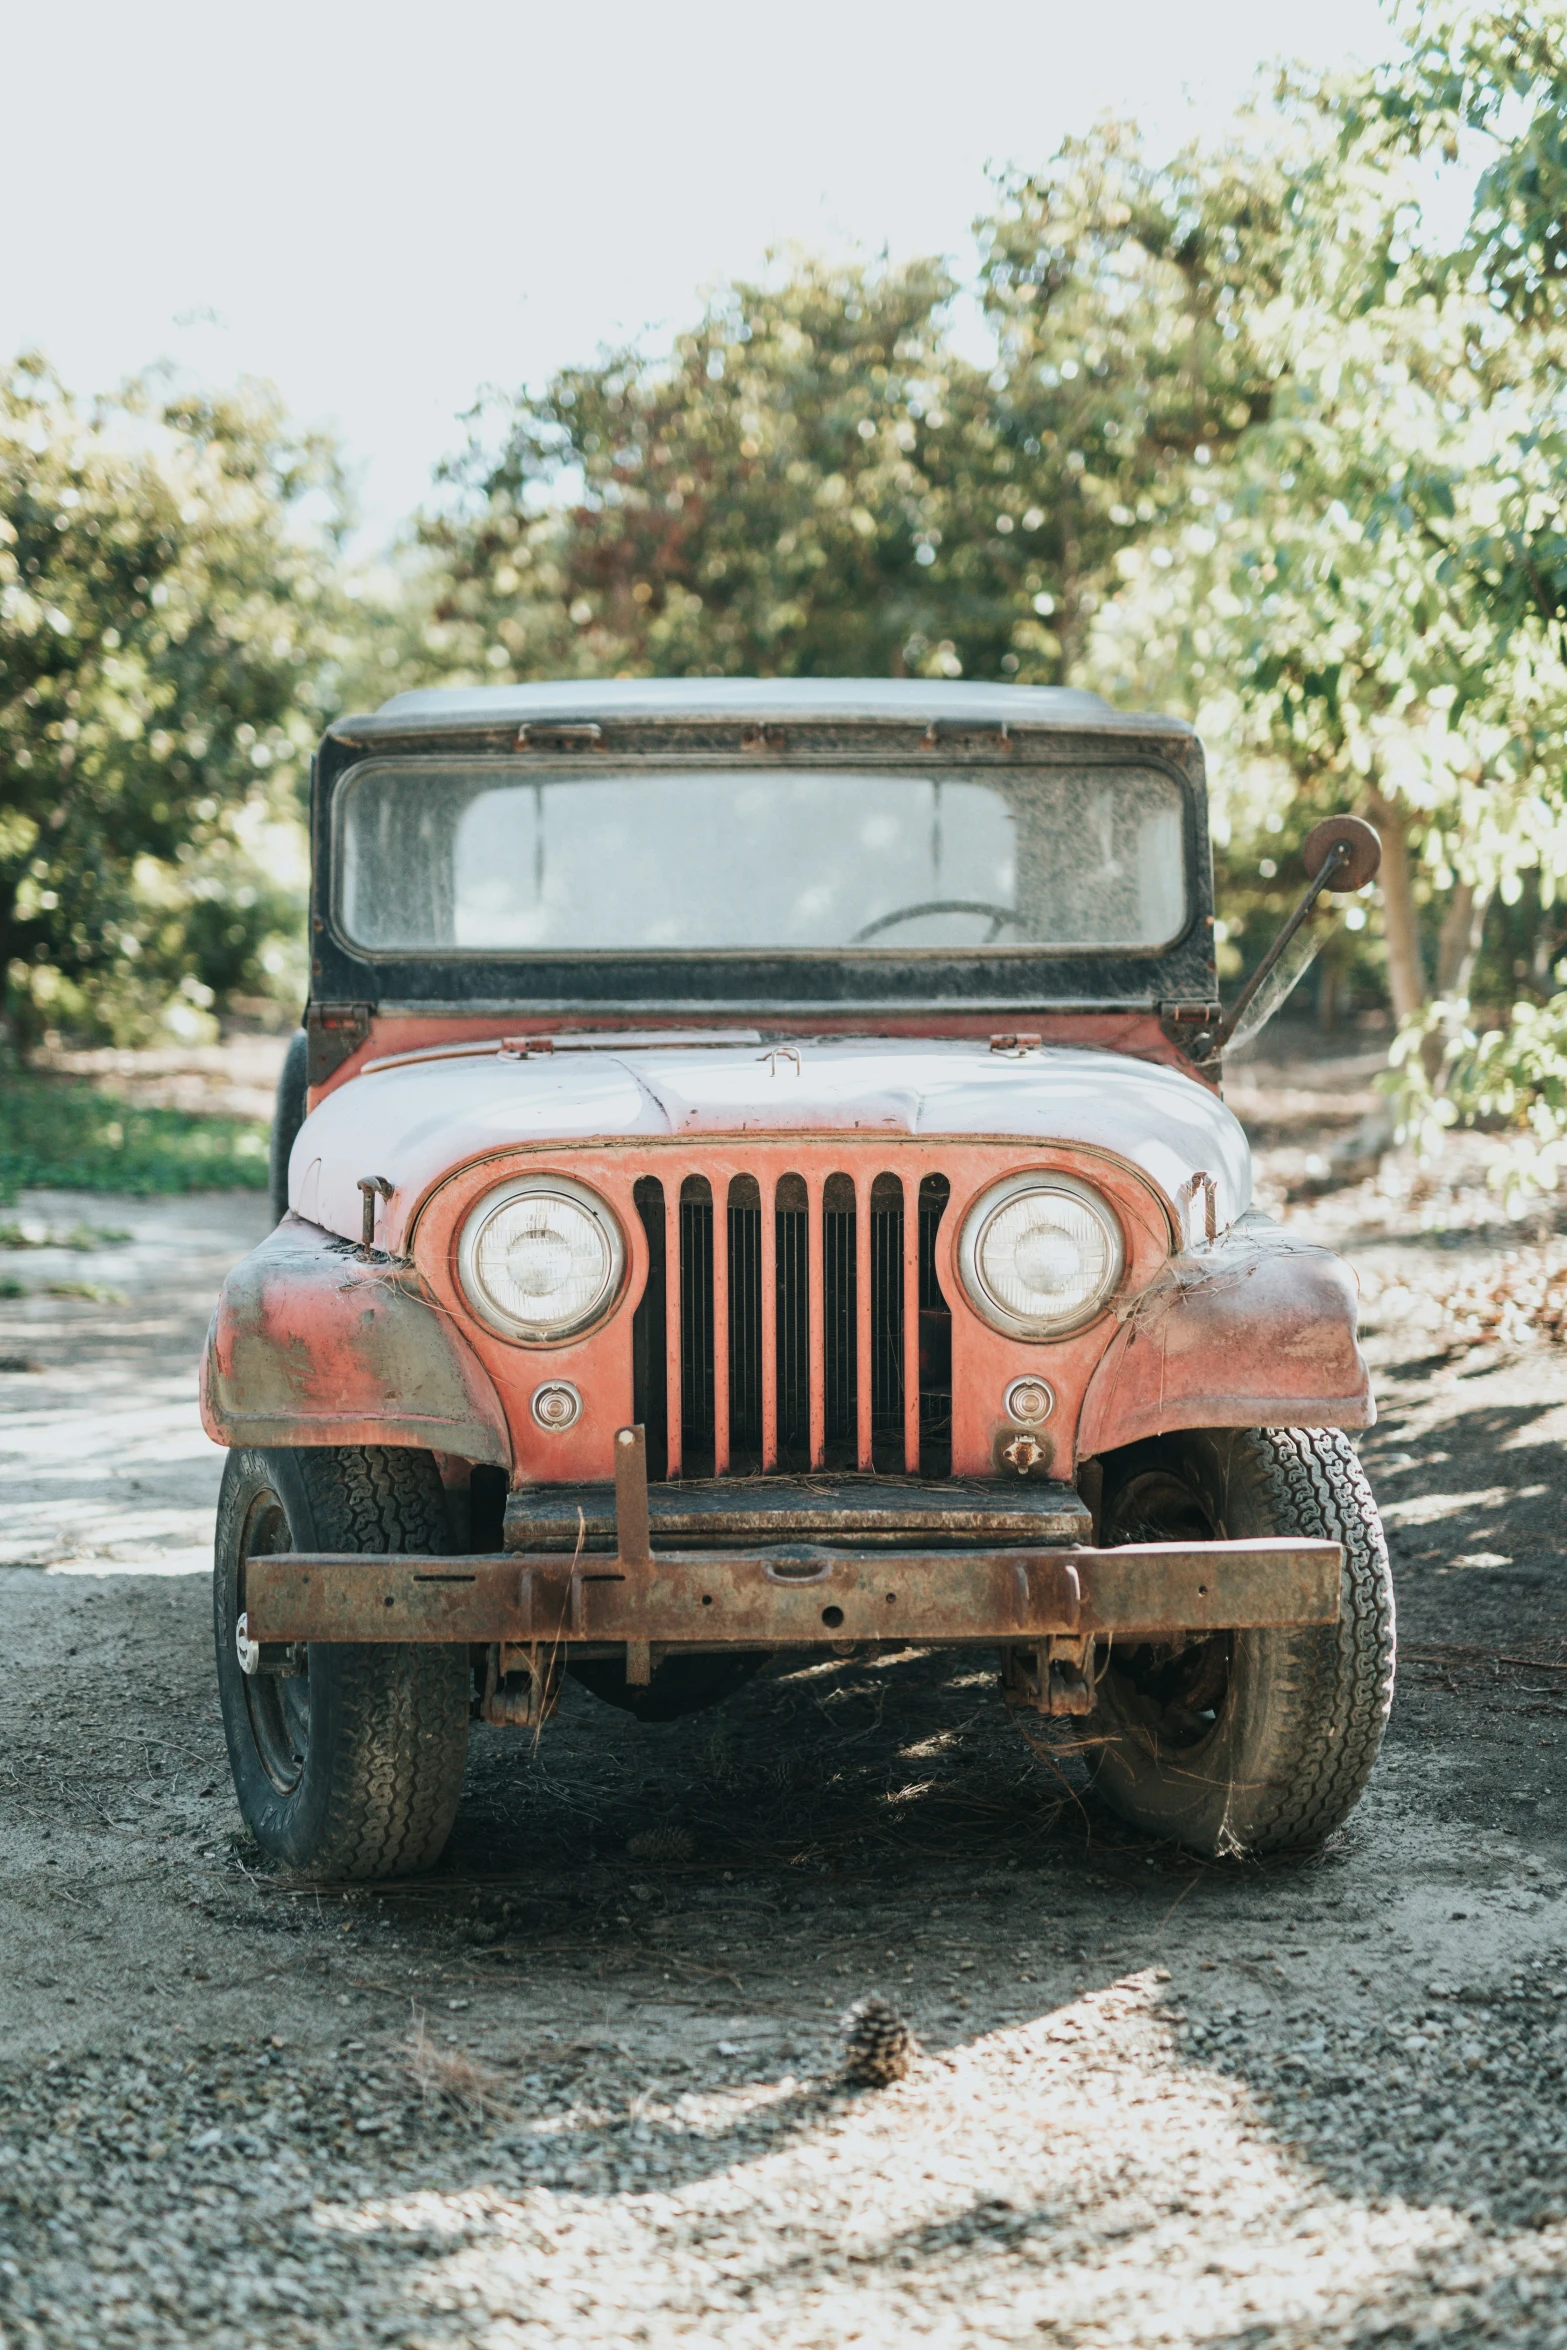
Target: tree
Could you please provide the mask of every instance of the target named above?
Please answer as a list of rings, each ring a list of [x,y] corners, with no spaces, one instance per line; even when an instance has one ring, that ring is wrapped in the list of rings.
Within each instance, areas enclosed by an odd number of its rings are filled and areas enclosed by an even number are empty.
[[[307,493],[335,487],[335,460],[324,443],[290,434],[270,394],[158,401],[149,383],[83,411],[38,360],[21,360],[0,384],[0,967],[9,1032],[25,1037],[49,1020],[170,988],[184,971],[200,998],[202,948],[218,973],[254,964],[255,906],[275,883],[255,865],[259,821],[291,804],[318,728],[328,656],[341,649],[331,538],[298,519]],[[249,963],[234,932],[253,934]]]
[[[1028,555],[1051,582],[1046,594],[1028,599],[1028,580],[1014,582],[1038,617],[1013,637],[1029,651],[1024,674],[1055,681],[1078,672],[1086,656],[1094,616],[1116,592],[1120,554],[1175,524],[1201,524],[1212,494],[1208,469],[1231,458],[1242,435],[1270,414],[1275,388],[1252,331],[1252,310],[1280,273],[1279,245],[1289,226],[1279,172],[1269,161],[1228,151],[1210,161],[1191,151],[1166,169],[1149,164],[1131,125],[1108,120],[1088,136],[1068,139],[1045,170],[1002,178],[995,213],[981,225],[983,297],[998,343],[998,367],[990,379],[995,472],[1037,519]]]
[[[982,406],[982,380],[945,345],[941,318],[954,286],[937,266],[868,270],[803,263],[777,284],[727,287],[660,365],[629,351],[557,375],[538,397],[513,404],[498,454],[477,443],[449,472],[462,495],[455,512],[426,520],[422,540],[438,561],[428,634],[436,656],[491,675],[708,674],[785,675],[994,672],[1008,648],[1008,613],[983,562],[972,561],[960,509],[965,441]]]
[[[1556,9],[1527,5],[1461,6],[1426,0],[1405,10],[1406,54],[1365,86],[1345,116],[1350,138],[1378,135],[1416,158],[1466,159],[1479,168],[1467,233],[1427,270],[1432,297],[1448,309],[1467,306],[1469,363],[1496,435],[1475,503],[1437,510],[1438,576],[1458,589],[1472,618],[1490,696],[1477,695],[1524,788],[1509,824],[1472,825],[1458,847],[1470,870],[1460,875],[1437,978],[1441,1001],[1400,1040],[1405,1123],[1431,1131],[1463,1118],[1514,1129],[1497,1171],[1515,1188],[1550,1187],[1567,1164],[1567,995],[1513,1004],[1503,1026],[1478,1033],[1469,1020],[1470,977],[1493,884],[1513,903],[1522,893],[1520,839],[1534,847],[1536,905],[1544,918],[1567,873],[1561,745],[1567,722],[1567,423],[1563,395],[1567,329],[1567,23]],[[1533,977],[1543,977],[1537,941]]]
[[[1431,115],[1406,101],[1441,55],[1462,53],[1455,28],[1419,11],[1407,20],[1411,46],[1396,69],[1370,80],[1283,84],[1260,127],[1265,157],[1286,186],[1286,235],[1240,283],[1241,333],[1273,387],[1267,411],[1240,435],[1215,489],[1214,529],[1156,532],[1122,559],[1127,585],[1103,621],[1096,650],[1101,675],[1163,677],[1237,757],[1264,755],[1289,770],[1301,811],[1358,803],[1384,831],[1382,899],[1390,992],[1400,1019],[1419,1020],[1432,989],[1467,995],[1491,892],[1516,897],[1525,871],[1537,867],[1548,895],[1567,868],[1567,834],[1555,747],[1564,705],[1559,580],[1561,471],[1559,349],[1538,323],[1522,334],[1498,310],[1510,262],[1488,263],[1484,237],[1449,255],[1429,246],[1411,173]],[[1543,266],[1528,279],[1530,319],[1538,320]],[[1478,221],[1498,172],[1515,184],[1502,163],[1481,181]]]
[[[1087,619],[1115,585],[1114,556],[1185,497],[1191,463],[1224,454],[1269,398],[1232,342],[1234,251],[1263,202],[1255,188],[1199,189],[1195,171],[1161,178],[1140,161],[1130,132],[1117,126],[1066,147],[1049,172],[1003,182],[985,238],[982,293],[1000,348],[988,373],[957,356],[943,330],[954,283],[938,265],[840,270],[804,260],[775,282],[726,287],[664,361],[634,350],[608,355],[508,404],[498,451],[479,438],[447,472],[457,501],[422,524],[430,591],[406,674],[937,674],[1061,681],[1082,653]]]
[[[1567,597],[1561,312],[1567,269],[1567,34],[1553,11],[1429,0],[1406,11],[1401,55],[1375,74],[1279,78],[1229,142],[1154,165],[1125,124],[1070,139],[1043,170],[1003,178],[982,237],[981,297],[997,343],[988,371],[955,356],[942,324],[952,282],[935,266],[847,271],[806,263],[767,285],[726,288],[665,361],[620,352],[510,404],[498,451],[477,442],[449,475],[456,502],[424,525],[429,594],[415,667],[477,675],[894,672],[1083,683],[1194,715],[1217,753],[1218,826],[1285,849],[1327,808],[1359,805],[1384,831],[1381,928],[1395,1012],[1418,1022],[1432,993],[1469,993],[1491,902],[1531,889],[1548,906],[1567,870],[1567,805],[1559,770]],[[1433,245],[1416,175],[1432,152],[1472,155],[1483,145],[1474,220],[1451,252]],[[1231,888],[1247,918],[1275,911],[1268,886]]]

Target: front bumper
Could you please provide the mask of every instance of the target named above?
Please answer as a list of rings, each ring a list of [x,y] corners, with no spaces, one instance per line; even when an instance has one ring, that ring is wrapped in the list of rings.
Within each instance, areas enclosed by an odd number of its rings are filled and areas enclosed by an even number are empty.
[[[557,1554],[449,1557],[283,1554],[251,1558],[245,1566],[246,1637],[259,1646],[312,1642],[419,1642],[642,1649],[798,1648],[871,1641],[944,1645],[1024,1643],[1058,1637],[1148,1639],[1221,1630],[1332,1624],[1339,1616],[1342,1551],[1333,1541],[1268,1539],[1187,1544],[870,1552],[806,1544],[744,1550],[665,1551],[641,1557],[564,1558]]]

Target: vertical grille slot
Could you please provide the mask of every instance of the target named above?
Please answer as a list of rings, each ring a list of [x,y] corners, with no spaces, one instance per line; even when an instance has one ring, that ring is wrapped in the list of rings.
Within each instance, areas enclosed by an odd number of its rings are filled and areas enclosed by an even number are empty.
[[[776,1441],[777,1465],[796,1471],[810,1467],[809,1266],[809,1209],[806,1185],[800,1175],[786,1174],[778,1182],[775,1210]]]
[[[853,1179],[844,1173],[829,1175],[824,1188],[822,1234],[825,1340],[824,1352],[825,1430],[829,1464],[837,1468],[855,1465],[857,1428],[856,1203]]]
[[[951,1474],[952,1421],[951,1312],[941,1290],[936,1270],[936,1248],[939,1226],[950,1197],[950,1182],[942,1175],[927,1175],[920,1184],[918,1205],[919,1227],[919,1464],[922,1475],[942,1478]]]
[[[877,1471],[896,1473],[904,1468],[904,1213],[902,1184],[895,1175],[877,1175],[870,1190],[870,1352],[872,1464]]]
[[[666,1213],[663,1185],[656,1177],[640,1178],[634,1186],[634,1202],[646,1236],[650,1263],[648,1281],[633,1317],[633,1417],[645,1427],[649,1477],[664,1479],[669,1475],[667,1395],[668,1375],[666,1269]]]
[[[728,1367],[730,1411],[730,1465],[740,1472],[753,1470],[761,1463],[763,1411],[762,1380],[762,1212],[760,1187],[753,1176],[738,1176],[730,1184],[728,1200]]]
[[[688,1176],[682,1186],[679,1205],[679,1271],[682,1473],[688,1477],[713,1474],[714,1442],[713,1206],[711,1185],[704,1176]]]
[[[634,1409],[647,1430],[651,1472],[671,1478],[824,1469],[945,1476],[951,1466],[951,1315],[936,1272],[938,1232],[951,1195],[947,1178],[837,1173],[825,1177],[735,1175],[717,1186],[704,1175],[637,1181],[634,1197],[648,1240],[650,1276],[632,1324]]]

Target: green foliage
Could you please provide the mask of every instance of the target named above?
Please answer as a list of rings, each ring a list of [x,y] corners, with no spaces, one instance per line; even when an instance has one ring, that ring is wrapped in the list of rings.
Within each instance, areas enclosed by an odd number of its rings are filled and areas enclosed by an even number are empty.
[[[146,385],[84,413],[37,361],[21,360],[0,383],[0,969],[13,1033],[27,1035],[65,1011],[155,1002],[178,972],[209,992],[253,973],[260,951],[254,843],[291,820],[330,684],[329,661],[343,649],[330,539],[296,519],[306,495],[335,486],[335,461],[325,444],[291,435],[269,395],[157,401]],[[265,920],[284,910],[275,886]]]
[[[1471,981],[1488,904],[1516,902],[1531,874],[1547,906],[1567,873],[1567,815],[1556,766],[1567,698],[1561,634],[1562,446],[1552,165],[1567,108],[1555,22],[1520,9],[1444,11],[1434,3],[1407,16],[1404,53],[1386,72],[1280,83],[1230,142],[1158,165],[1114,122],[1067,142],[1044,170],[1004,176],[981,234],[980,297],[997,346],[988,372],[956,356],[943,326],[953,284],[932,265],[847,271],[800,263],[778,280],[724,289],[663,361],[629,350],[567,372],[503,410],[498,448],[479,438],[448,474],[456,501],[423,525],[427,601],[394,664],[404,676],[911,673],[1096,684],[1117,702],[1175,707],[1196,718],[1212,751],[1233,977],[1290,898],[1290,851],[1319,814],[1359,806],[1385,831],[1388,882],[1342,966],[1384,950],[1399,1013]],[[1454,254],[1429,245],[1413,176],[1424,156],[1489,141],[1473,228]]]
[[[1118,558],[1163,526],[1201,524],[1212,497],[1209,468],[1232,457],[1241,436],[1271,413],[1274,386],[1259,358],[1250,313],[1278,280],[1277,246],[1288,225],[1279,174],[1271,164],[1226,152],[1212,161],[1190,153],[1165,170],[1150,165],[1130,128],[1111,121],[1087,138],[1068,140],[1045,172],[1003,178],[994,217],[983,224],[982,295],[1000,347],[988,419],[994,471],[1041,519],[1030,552],[1051,588],[1035,607],[1045,625],[1026,630],[1032,676],[1071,675],[1085,654],[1092,617],[1116,591]]]
[[[1528,11],[1412,12],[1406,55],[1381,76],[1282,89],[1259,125],[1261,163],[1285,178],[1288,236],[1257,241],[1240,297],[1241,327],[1273,394],[1213,479],[1210,518],[1196,529],[1168,524],[1122,556],[1123,588],[1096,630],[1094,665],[1112,689],[1184,700],[1219,755],[1243,835],[1281,765],[1303,812],[1359,805],[1385,832],[1383,914],[1394,1008],[1416,1018],[1432,989],[1468,993],[1486,904],[1516,900],[1532,870],[1548,904],[1567,874],[1567,830],[1557,751],[1567,708],[1560,583],[1567,448],[1560,438],[1562,370],[1554,268],[1543,245],[1518,322],[1501,315],[1514,227],[1494,217],[1498,173],[1516,187],[1517,138],[1477,60],[1529,52],[1532,95],[1521,140],[1539,145],[1542,123],[1567,121],[1559,42],[1531,33]],[[1495,149],[1469,235],[1451,255],[1427,243],[1411,167],[1426,150],[1486,131]],[[1456,62],[1457,82],[1432,95],[1438,55]]]
[[[562,373],[506,410],[498,451],[481,436],[447,472],[458,500],[422,524],[428,601],[395,664],[402,683],[429,676],[933,674],[1064,682],[1083,658],[1088,620],[1116,588],[1115,558],[1160,521],[1201,511],[1204,474],[1270,406],[1271,388],[1237,327],[1245,272],[1263,280],[1287,225],[1276,173],[1247,174],[1235,158],[1155,172],[1126,128],[1069,143],[1047,172],[1005,179],[983,234],[982,302],[998,339],[997,365],[987,372],[958,356],[943,330],[954,283],[937,265],[836,269],[801,260],[777,281],[726,287],[663,361],[629,350]]]
[[[979,302],[995,342],[988,366],[960,353],[948,325],[957,286],[935,262],[843,268],[793,257],[719,293],[665,355],[625,348],[474,413],[472,438],[419,527],[407,593],[347,597],[324,538],[297,521],[305,491],[333,484],[333,459],[257,400],[158,406],[148,390],[84,417],[36,366],[17,369],[0,402],[0,915],[16,1022],[129,1029],[175,995],[177,1015],[303,982],[302,950],[279,951],[303,882],[292,828],[307,747],[331,701],[420,682],[577,676],[911,674],[1077,683],[1193,716],[1210,746],[1230,982],[1253,962],[1294,893],[1298,843],[1319,814],[1357,806],[1384,829],[1385,880],[1332,950],[1337,978],[1362,984],[1379,956],[1410,1037],[1403,1083],[1448,1085],[1457,1118],[1511,1056],[1517,1102],[1550,1105],[1552,1076],[1516,1020],[1506,1046],[1450,1048],[1478,982],[1543,993],[1567,895],[1567,412],[1567,24],[1539,0],[1412,0],[1395,59],[1370,74],[1279,77],[1228,141],[1158,163],[1117,123],[1067,141],[1043,169],[1003,175],[980,233]],[[1447,249],[1421,211],[1428,170],[1444,158],[1475,175],[1474,216]]]
[[[1349,98],[1342,109],[1347,135],[1358,142],[1378,122],[1408,151],[1456,162],[1480,140],[1483,158],[1469,230],[1455,253],[1443,257],[1442,276],[1459,276],[1483,289],[1493,307],[1520,324],[1557,325],[1567,273],[1567,123],[1562,106],[1567,84],[1567,19],[1551,4],[1452,5],[1450,0],[1411,0],[1401,11],[1406,51]]]
[[[972,526],[970,484],[983,436],[984,381],[944,343],[941,318],[955,288],[941,268],[834,269],[804,261],[778,284],[726,288],[661,366],[629,351],[557,375],[538,398],[515,403],[497,456],[477,443],[450,473],[466,496],[454,513],[427,521],[423,538],[441,566],[426,642],[437,660],[489,677],[598,674],[787,675],[993,672],[1007,661],[1012,604],[1007,577]]]
[[[1542,1004],[1518,1002],[1502,1027],[1482,1028],[1470,1023],[1467,1004],[1434,1002],[1418,1020],[1407,1023],[1395,1044],[1385,1088],[1394,1104],[1402,1137],[1415,1143],[1425,1156],[1434,1155],[1446,1134],[1457,1127],[1479,1128],[1501,1136],[1489,1177],[1515,1205],[1537,1192],[1554,1190],[1567,1168],[1567,993],[1558,992]]]
[[[72,1079],[26,1073],[12,1066],[0,1066],[0,1201],[12,1201],[22,1187],[118,1192],[138,1195],[179,1193],[208,1188],[265,1188],[268,1178],[268,1128],[261,1122],[138,1107]]]
[[[127,1229],[95,1226],[80,1221],[64,1229],[24,1225],[14,1220],[0,1224],[0,1250],[29,1250],[41,1248],[59,1248],[85,1253],[101,1247],[128,1243],[134,1237]]]

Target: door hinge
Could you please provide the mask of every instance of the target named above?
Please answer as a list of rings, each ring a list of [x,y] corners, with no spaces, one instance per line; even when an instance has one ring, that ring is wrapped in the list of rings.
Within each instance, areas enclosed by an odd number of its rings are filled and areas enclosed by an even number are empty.
[[[311,1003],[306,1010],[307,1056],[307,1078],[311,1087],[325,1083],[369,1038],[373,1013],[372,1005],[361,1003],[347,1004]]]

